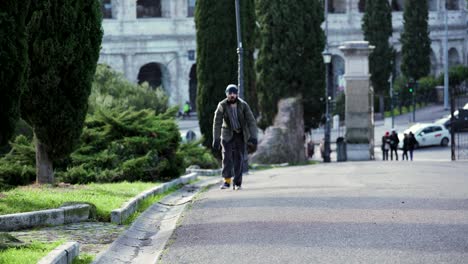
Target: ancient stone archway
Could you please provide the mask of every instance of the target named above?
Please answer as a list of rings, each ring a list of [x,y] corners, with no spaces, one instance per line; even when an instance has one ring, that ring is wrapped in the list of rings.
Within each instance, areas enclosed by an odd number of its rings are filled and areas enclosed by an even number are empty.
[[[189,78],[189,97],[191,106],[194,111],[196,110],[196,106],[197,88],[197,81],[196,68],[196,64],[193,64],[190,71]]]
[[[449,57],[448,55],[449,63],[449,67],[450,67],[461,64],[459,53],[456,48],[451,48],[448,53]]]
[[[138,74],[138,83],[141,84],[145,82],[146,82],[154,89],[162,86],[162,73],[160,65],[157,63],[149,63],[140,68],[140,70]]]

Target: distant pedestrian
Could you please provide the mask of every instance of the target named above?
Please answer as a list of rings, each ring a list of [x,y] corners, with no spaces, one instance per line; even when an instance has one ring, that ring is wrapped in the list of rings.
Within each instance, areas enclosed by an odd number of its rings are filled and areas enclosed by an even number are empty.
[[[393,160],[393,153],[395,153],[395,160],[399,161],[398,160],[398,153],[397,153],[399,142],[398,135],[395,130],[393,130],[390,136],[390,159]]]
[[[413,161],[413,152],[417,145],[418,144],[413,133],[411,132],[409,132],[408,139],[409,137],[408,144],[408,149],[410,156],[410,160]]]
[[[233,187],[237,190],[241,189],[243,168],[245,157],[245,149],[246,145],[250,145],[255,150],[257,143],[257,130],[256,121],[252,112],[248,104],[243,100],[238,97],[238,90],[236,85],[231,84],[227,86],[225,93],[227,98],[223,100],[219,103],[215,112],[213,127],[213,150],[218,151],[222,146],[222,174],[224,181],[220,188],[225,189],[229,188],[231,184],[232,171],[234,172]]]
[[[191,107],[189,102],[187,101],[186,101],[183,107],[183,117],[190,117]]]
[[[382,138],[381,148],[383,156],[383,161],[388,160],[388,156],[390,148],[390,135],[388,130]]]
[[[405,156],[407,161],[408,159],[409,161],[408,157],[409,143],[410,138],[409,140],[409,135],[406,133],[404,133],[403,145],[403,149],[402,160],[405,160]]]

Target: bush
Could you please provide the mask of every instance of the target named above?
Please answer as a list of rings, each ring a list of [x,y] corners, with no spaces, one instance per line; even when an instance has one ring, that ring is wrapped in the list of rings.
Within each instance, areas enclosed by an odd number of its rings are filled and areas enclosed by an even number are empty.
[[[31,140],[21,135],[16,137],[15,141],[10,143],[11,147],[11,151],[2,158],[0,160],[0,188],[4,189],[10,186],[26,185],[34,182],[36,177],[35,164],[35,150]]]
[[[212,154],[210,150],[202,146],[203,139],[201,139],[196,141],[185,143],[181,145],[177,153],[183,160],[184,168],[188,167],[191,165],[197,165],[201,167],[199,168],[206,169],[217,169],[220,165],[218,161]]]
[[[88,113],[93,113],[97,111],[101,108],[126,110],[130,108],[137,110],[150,109],[154,110],[156,114],[164,113],[168,108],[168,98],[162,89],[158,88],[154,90],[145,83],[140,85],[129,82],[122,74],[112,70],[109,66],[100,64],[97,68],[92,88],[91,94],[89,98],[89,104]]]

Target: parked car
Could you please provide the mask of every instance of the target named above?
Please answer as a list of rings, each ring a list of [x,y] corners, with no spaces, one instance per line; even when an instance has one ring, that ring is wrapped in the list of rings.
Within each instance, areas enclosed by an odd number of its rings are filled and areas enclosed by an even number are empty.
[[[454,118],[453,123],[452,125],[451,115],[448,115],[442,118],[437,120],[435,123],[443,126],[450,131],[453,128],[455,132],[459,132],[461,131],[468,130],[468,104],[462,109],[461,109],[454,111]]]
[[[433,123],[419,123],[410,127],[403,132],[398,134],[400,142],[399,144],[399,148],[403,148],[404,133],[409,134],[409,131],[413,133],[417,142],[416,148],[424,146],[431,146],[435,145],[446,146],[449,144],[450,138],[450,134],[448,130],[442,125]]]

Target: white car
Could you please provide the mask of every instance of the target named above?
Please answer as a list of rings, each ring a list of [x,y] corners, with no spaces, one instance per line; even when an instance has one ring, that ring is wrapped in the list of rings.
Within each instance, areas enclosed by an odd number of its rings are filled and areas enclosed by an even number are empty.
[[[423,146],[433,146],[431,145],[448,146],[450,139],[450,134],[448,130],[442,125],[433,123],[418,123],[405,130],[403,133],[399,133],[398,136],[400,141],[398,147],[403,148],[404,133],[409,134],[409,131],[413,133],[417,142],[416,148]]]

